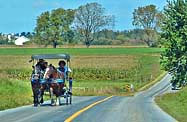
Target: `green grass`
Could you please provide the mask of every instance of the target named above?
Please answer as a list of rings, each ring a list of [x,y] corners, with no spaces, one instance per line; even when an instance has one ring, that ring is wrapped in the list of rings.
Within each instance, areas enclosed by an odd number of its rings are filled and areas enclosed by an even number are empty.
[[[163,49],[161,48],[59,48],[55,49],[51,48],[0,48],[0,55],[26,55],[39,54],[43,54],[50,53],[48,54],[63,53],[67,53],[73,55],[113,55],[130,54],[136,54],[159,53],[163,51]]]
[[[87,96],[100,95],[104,95],[102,96],[109,95],[124,95],[125,91],[126,92],[125,88],[125,84],[129,84],[127,83],[122,82],[124,81],[107,81],[105,80],[101,81],[103,80],[98,81],[94,80],[86,81],[87,80],[82,80],[76,81],[76,79],[73,85],[74,85],[73,91],[74,89],[74,95],[83,95]]]
[[[141,87],[147,84],[159,76],[162,72],[160,68],[159,61],[159,53],[164,49],[156,48],[68,48],[53,49],[49,48],[0,48],[0,79],[1,83],[0,88],[0,98],[3,99],[0,103],[0,110],[19,106],[32,103],[32,95],[30,83],[29,78],[30,78],[31,70],[32,63],[27,62],[32,54],[44,54],[48,53],[52,54],[57,53],[67,53],[72,56],[71,65],[73,71],[72,75],[75,81],[73,85],[75,87],[73,93],[75,95],[124,95],[128,94],[127,90],[123,87],[128,84],[133,84],[136,92]],[[47,60],[49,63],[56,64],[57,67],[58,60]],[[20,99],[23,98],[24,100]]]
[[[166,94],[162,96],[157,97],[156,100],[157,104],[165,111],[175,118],[180,122],[187,122],[187,87],[182,90],[176,93],[172,93]]]
[[[26,105],[30,104],[32,101],[32,95],[31,88],[29,83],[25,81],[9,79],[0,79],[0,110],[5,110],[3,109],[11,108],[19,106]]]

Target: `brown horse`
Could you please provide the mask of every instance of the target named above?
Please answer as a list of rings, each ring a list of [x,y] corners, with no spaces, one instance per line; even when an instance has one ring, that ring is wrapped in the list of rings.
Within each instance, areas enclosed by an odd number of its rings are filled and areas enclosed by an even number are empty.
[[[54,66],[50,65],[49,66],[48,68],[47,68],[45,73],[44,76],[45,79],[48,79],[48,82],[50,87],[49,92],[50,90],[51,105],[56,105],[57,99],[57,97],[59,101],[59,105],[61,105],[61,100],[60,98],[62,95],[63,97],[66,90],[63,88],[66,87],[65,84],[65,79],[63,74],[57,71],[57,70]],[[56,99],[54,99],[54,96],[56,96]]]
[[[39,62],[36,64],[37,65],[32,67],[33,69],[31,77],[31,83],[33,94],[34,101],[33,99],[34,106],[38,106],[38,105],[43,103],[44,102],[43,99],[44,91],[47,87],[47,85],[45,81],[45,79],[43,79],[45,69],[47,68],[47,62],[44,62],[43,60]]]

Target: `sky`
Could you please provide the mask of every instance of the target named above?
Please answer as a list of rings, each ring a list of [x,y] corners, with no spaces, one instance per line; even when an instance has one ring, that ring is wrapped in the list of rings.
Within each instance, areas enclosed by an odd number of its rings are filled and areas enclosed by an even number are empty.
[[[165,5],[167,4],[166,0],[0,0],[0,32],[5,33],[14,33],[29,32],[33,32],[36,25],[36,20],[38,15],[39,16],[42,12],[49,11],[58,8],[70,9],[69,8],[73,9],[77,8],[81,5],[83,5],[87,3],[96,2],[100,4],[105,8],[106,12],[106,14],[110,15],[114,15],[116,19],[114,20],[116,21],[114,30],[125,30],[132,29],[134,28],[132,24],[132,13],[137,7],[142,6],[153,4],[156,5],[159,10],[162,10]]]

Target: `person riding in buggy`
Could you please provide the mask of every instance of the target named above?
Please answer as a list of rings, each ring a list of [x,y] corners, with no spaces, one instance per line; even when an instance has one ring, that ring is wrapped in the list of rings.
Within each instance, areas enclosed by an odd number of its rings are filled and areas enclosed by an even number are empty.
[[[31,60],[33,63],[32,69],[33,67],[33,69],[31,77],[31,83],[33,94],[34,101],[33,99],[34,106],[37,106],[43,103],[44,102],[43,98],[44,92],[49,92],[50,97],[51,101],[51,105],[56,105],[57,101],[58,98],[59,102],[59,105],[61,105],[61,98],[64,97],[66,101],[66,104],[71,104],[72,102],[72,78],[68,76],[71,71],[69,67],[70,63],[70,56],[67,54],[44,54],[42,55],[33,55],[31,56]],[[45,59],[64,59],[59,61],[59,67],[57,68],[55,68],[52,64],[48,65],[48,62],[45,61]],[[68,86],[66,84],[66,81],[69,81],[69,89]],[[36,60],[37,62],[35,66],[35,64]],[[54,98],[56,95],[56,99]]]

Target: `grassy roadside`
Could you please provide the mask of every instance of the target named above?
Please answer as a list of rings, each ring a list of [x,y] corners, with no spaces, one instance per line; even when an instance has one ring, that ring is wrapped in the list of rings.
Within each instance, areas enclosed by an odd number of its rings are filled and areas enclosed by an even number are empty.
[[[162,109],[175,118],[180,122],[187,122],[187,87],[185,88],[180,91],[176,93],[170,93],[160,96],[156,97],[156,102]]]
[[[19,80],[7,79],[0,79],[0,110],[3,110],[8,108],[12,108],[20,106],[27,105],[31,103],[32,103],[32,94],[31,90],[30,85],[28,82]]]

